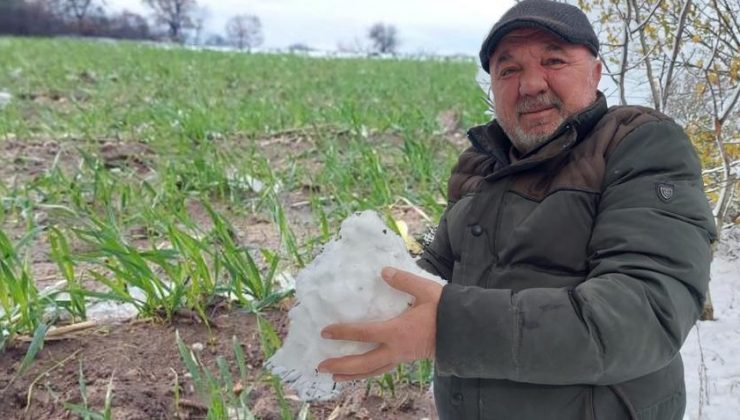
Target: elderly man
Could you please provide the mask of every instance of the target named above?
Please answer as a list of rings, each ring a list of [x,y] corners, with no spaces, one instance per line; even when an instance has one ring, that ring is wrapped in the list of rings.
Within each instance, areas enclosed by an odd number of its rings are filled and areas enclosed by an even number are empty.
[[[702,190],[700,165],[692,145],[680,127],[664,115],[646,108],[631,106],[607,108],[605,98],[597,89],[602,67],[598,57],[599,42],[587,18],[578,8],[561,3],[531,0],[516,4],[495,24],[481,47],[481,67],[490,73],[496,120],[468,131],[472,146],[462,153],[448,183],[448,205],[431,246],[423,254],[420,265],[449,281],[443,288],[427,280],[389,268],[382,273],[388,283],[417,297],[413,308],[388,322],[328,326],[322,333],[327,338],[379,342],[379,346],[366,354],[326,360],[319,365],[319,370],[333,373],[336,380],[358,379],[386,371],[399,363],[426,357],[435,358],[434,395],[441,419],[681,419],[685,408],[683,365],[678,351],[701,310],[707,290],[711,243],[715,238],[713,218]]]

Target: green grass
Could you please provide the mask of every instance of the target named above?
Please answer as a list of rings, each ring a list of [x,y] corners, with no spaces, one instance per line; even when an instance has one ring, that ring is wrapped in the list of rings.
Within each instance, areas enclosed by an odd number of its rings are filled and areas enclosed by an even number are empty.
[[[447,176],[460,150],[440,130],[438,115],[452,111],[459,115],[461,128],[486,121],[486,105],[474,80],[475,62],[360,59],[316,59],[299,56],[212,52],[134,44],[61,39],[0,38],[0,89],[10,92],[14,99],[0,111],[0,167],[12,168],[0,173],[0,350],[18,335],[35,336],[28,357],[30,361],[42,345],[50,314],[67,311],[75,321],[86,318],[85,305],[100,299],[133,303],[143,315],[168,319],[181,309],[193,310],[207,323],[207,309],[218,297],[227,296],[255,314],[281,301],[290,291],[277,290],[275,279],[281,271],[295,271],[314,258],[319,245],[329,240],[345,217],[356,210],[373,208],[388,216],[397,203],[411,203],[436,221],[443,210]],[[28,254],[35,247],[47,250],[65,284],[60,290],[44,293],[37,290]],[[400,370],[377,383],[390,392],[397,381],[427,384],[432,369],[428,363]],[[275,241],[266,245],[244,235],[242,222],[251,218],[269,222]],[[263,352],[270,353],[279,342],[271,326],[259,318]],[[105,147],[122,147],[123,160],[106,156]],[[7,153],[19,144],[37,148],[35,152]],[[74,409],[94,418],[84,405],[84,382],[81,378],[82,403]],[[44,170],[29,171],[39,159]],[[201,215],[193,214],[194,203],[204,209]],[[45,152],[54,144],[56,153]]]
[[[247,420],[255,418],[249,407],[249,389],[243,390],[240,387],[247,383],[247,370],[244,355],[238,342],[233,338],[233,345],[234,357],[239,371],[238,382],[235,381],[225,357],[219,355],[216,361],[218,373],[214,373],[204,366],[195,352],[190,349],[180,337],[179,332],[176,331],[176,342],[181,359],[192,379],[197,393],[202,401],[207,402],[208,406],[207,419],[230,419]],[[180,384],[175,384],[175,404],[178,405],[179,392]]]
[[[82,362],[80,360],[79,367],[79,372],[78,381],[81,398],[81,404],[65,403],[64,407],[71,412],[77,414],[82,420],[108,420],[112,419],[112,412],[113,390],[114,376],[112,375],[108,383],[104,403],[104,407],[102,411],[92,411],[88,404],[87,395],[87,390],[86,381],[84,375]]]
[[[4,350],[7,340],[13,337],[16,333],[21,332],[29,334],[37,330],[39,326],[43,325],[42,318],[43,303],[31,275],[27,259],[23,259],[17,254],[37,231],[33,230],[21,238],[17,244],[13,244],[4,233],[0,231],[0,317],[0,351]]]
[[[60,107],[53,102],[42,105],[22,102],[8,108],[0,120],[0,132],[12,132],[20,135],[69,133],[84,138],[99,138],[103,136],[121,136],[153,141],[204,140],[209,133],[267,133],[290,128],[327,124],[359,129],[364,126],[381,130],[435,130],[437,113],[452,108],[462,111],[465,124],[480,122],[484,107],[473,79],[476,70],[473,63],[359,59],[315,59],[297,56],[229,53],[159,48],[126,43],[87,42],[72,40],[32,40],[3,38],[0,43],[4,59],[0,63],[0,84],[14,94],[58,94],[65,99],[65,107]]]

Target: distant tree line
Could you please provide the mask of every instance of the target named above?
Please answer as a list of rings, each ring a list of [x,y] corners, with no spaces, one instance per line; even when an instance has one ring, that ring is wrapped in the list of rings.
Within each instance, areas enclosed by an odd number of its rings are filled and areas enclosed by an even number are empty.
[[[37,36],[77,36],[143,40],[163,40],[178,43],[204,44],[214,46],[231,46],[249,52],[263,43],[262,24],[258,16],[244,13],[236,14],[227,21],[222,34],[214,33],[203,34],[205,23],[210,13],[207,8],[200,6],[196,0],[139,0],[151,13],[147,17],[127,10],[111,13],[104,8],[105,0],[0,0],[0,35]],[[394,25],[377,22],[369,28],[367,34],[369,45],[356,38],[352,44],[338,44],[339,51],[373,54],[396,54],[399,43],[398,31]],[[293,52],[310,51],[310,47],[300,42],[291,45],[288,49]]]
[[[71,35],[125,39],[156,39],[157,35],[151,28],[146,18],[138,14],[126,11],[109,15],[93,0],[0,0],[0,34],[28,36],[48,36]]]
[[[203,31],[209,12],[207,8],[199,6],[196,0],[140,0],[152,13],[147,17],[128,11],[108,13],[103,6],[105,0],[0,0],[0,35],[39,36],[58,36],[62,35],[144,40],[165,40],[178,43],[188,43],[221,46],[231,45],[240,49],[249,51],[263,42],[261,21],[257,16],[248,14],[237,14],[228,21],[224,29],[224,35],[213,34],[203,37]]]

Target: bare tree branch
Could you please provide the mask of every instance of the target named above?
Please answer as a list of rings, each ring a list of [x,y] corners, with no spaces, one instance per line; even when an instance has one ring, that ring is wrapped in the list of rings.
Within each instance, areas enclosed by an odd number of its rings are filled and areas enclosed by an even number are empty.
[[[652,53],[647,51],[648,49],[645,37],[645,24],[649,23],[649,20],[645,20],[643,24],[639,24],[641,28],[638,32],[642,48],[644,53],[643,60],[645,64],[646,72],[655,108],[660,111],[662,108],[662,103],[659,99],[659,95],[658,88],[654,80],[652,64],[649,58]],[[636,0],[630,0],[635,11],[635,17],[637,21],[640,21],[639,11],[639,7]],[[656,3],[660,5],[660,2]]]
[[[719,120],[722,125],[725,122],[737,104],[740,97],[740,84],[734,88],[734,93],[730,102],[724,109],[720,114]],[[725,143],[728,144],[739,144],[737,143]]]
[[[253,48],[260,45],[263,41],[261,22],[257,16],[243,14],[234,16],[227,22],[226,28],[226,32],[233,45],[241,50],[246,49],[249,51]]]
[[[631,2],[627,1],[627,15],[624,19],[624,25],[623,32],[624,30],[622,56],[620,68],[619,80],[618,84],[620,93],[620,101],[622,105],[626,105],[627,103],[625,95],[625,77],[628,70],[628,59],[630,36],[629,25],[632,15],[632,7]]]
[[[192,15],[195,11],[197,4],[196,0],[144,0],[144,3],[153,11],[155,19],[158,23],[165,25],[168,29],[168,34],[171,41],[181,43],[185,41],[184,29],[193,27]]]
[[[685,27],[687,15],[692,4],[692,0],[686,0],[682,8],[676,32],[668,66],[668,70],[664,84],[663,95],[661,99],[661,108],[665,107],[672,82],[674,67],[681,47],[682,37]]]
[[[660,6],[662,2],[658,1],[645,19],[646,20],[640,21],[639,15],[637,18],[638,24],[636,28],[631,31],[632,36],[633,35],[639,31],[642,31],[644,28],[650,21],[657,10]],[[635,3],[634,7],[637,8],[637,6]]]

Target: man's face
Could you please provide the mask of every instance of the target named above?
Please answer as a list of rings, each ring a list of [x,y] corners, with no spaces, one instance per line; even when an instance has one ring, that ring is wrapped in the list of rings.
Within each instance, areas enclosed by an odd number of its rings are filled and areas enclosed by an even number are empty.
[[[596,99],[596,92],[601,73],[601,64],[585,46],[569,43],[545,31],[527,28],[515,30],[507,34],[499,43],[490,59],[491,84],[497,120],[518,150],[524,154],[543,143],[559,126],[564,120],[589,106]]]

